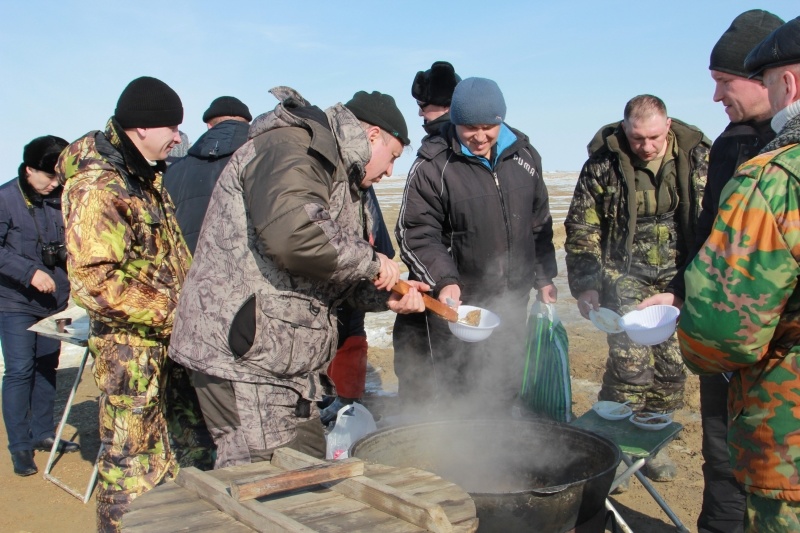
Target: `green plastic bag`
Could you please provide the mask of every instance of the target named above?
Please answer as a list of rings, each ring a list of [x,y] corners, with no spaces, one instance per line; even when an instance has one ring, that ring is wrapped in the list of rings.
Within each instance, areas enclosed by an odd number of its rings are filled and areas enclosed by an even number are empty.
[[[532,308],[528,321],[528,335],[526,343],[526,356],[522,387],[520,396],[524,405],[533,412],[560,422],[571,422],[574,418],[572,411],[572,397],[568,353],[568,339],[566,331],[556,314],[554,305],[537,301]]]

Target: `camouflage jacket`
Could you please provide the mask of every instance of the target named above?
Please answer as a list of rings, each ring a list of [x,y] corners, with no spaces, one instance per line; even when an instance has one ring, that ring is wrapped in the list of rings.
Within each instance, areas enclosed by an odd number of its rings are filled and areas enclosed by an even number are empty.
[[[104,132],[90,132],[67,147],[58,161],[56,172],[64,188],[62,198],[69,273],[73,297],[89,313],[95,332],[101,324],[131,336],[126,343],[152,345],[170,336],[179,293],[190,265],[190,255],[174,216],[174,206],[162,184],[163,161],[152,167],[111,118]]]
[[[312,400],[320,391],[317,373],[336,352],[336,309],[343,301],[366,310],[385,310],[388,293],[377,294],[371,281],[380,269],[372,247],[364,238],[366,215],[358,186],[371,153],[367,139],[355,116],[340,104],[323,112],[286,87],[271,91],[282,101],[274,110],[257,118],[251,126],[250,139],[236,152],[224,170],[213,193],[198,242],[194,263],[180,302],[169,355],[183,365],[225,379],[255,383],[271,383],[292,389]],[[233,339],[248,322],[256,325],[245,345],[246,353],[237,350]]]
[[[630,264],[636,225],[635,177],[621,122],[602,127],[588,146],[589,157],[580,174],[565,222],[567,236],[565,246],[569,285],[572,295],[576,297],[586,290],[592,289],[602,293],[604,272],[609,266],[626,272]],[[674,135],[678,151],[676,162],[679,203],[676,214],[677,227],[683,234],[683,242],[693,242],[707,175],[708,158],[711,142],[700,130],[673,118],[671,130]],[[689,250],[683,250],[679,257]]]
[[[716,373],[733,371],[728,401],[729,424],[728,443],[734,463],[734,474],[747,491],[771,498],[800,502],[800,434],[798,430],[797,411],[800,403],[800,291],[797,286],[800,273],[800,152],[800,118],[786,125],[796,127],[794,134],[786,135],[786,127],[776,140],[782,147],[760,155],[742,165],[723,191],[719,210],[710,237],[685,272],[686,294],[678,330],[678,336],[685,362],[695,373]]]

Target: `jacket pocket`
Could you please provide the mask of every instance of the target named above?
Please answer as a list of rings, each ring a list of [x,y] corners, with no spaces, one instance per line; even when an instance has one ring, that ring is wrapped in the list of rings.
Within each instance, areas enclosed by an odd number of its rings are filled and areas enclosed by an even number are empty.
[[[328,326],[327,311],[317,300],[299,295],[275,295],[263,296],[257,293],[246,300],[233,319],[228,340],[235,362],[258,374],[286,378],[304,374],[317,369],[330,355],[331,330]]]

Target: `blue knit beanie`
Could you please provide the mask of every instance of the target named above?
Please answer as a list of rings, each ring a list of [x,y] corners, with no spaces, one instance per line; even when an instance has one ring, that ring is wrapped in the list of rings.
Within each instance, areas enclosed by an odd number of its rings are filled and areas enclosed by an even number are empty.
[[[456,125],[469,125],[500,124],[504,121],[506,113],[506,104],[502,93],[497,83],[492,80],[484,78],[473,77],[462,80],[456,87],[453,94],[450,109],[450,121]]]

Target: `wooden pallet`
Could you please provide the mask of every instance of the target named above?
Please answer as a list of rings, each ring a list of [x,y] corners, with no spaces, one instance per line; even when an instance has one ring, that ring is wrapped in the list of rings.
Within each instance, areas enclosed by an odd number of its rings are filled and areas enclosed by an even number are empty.
[[[356,458],[331,464],[290,449],[278,449],[270,462],[254,463],[204,473],[194,468],[182,469],[177,479],[153,489],[134,501],[130,511],[123,517],[123,531],[130,533],[153,533],[192,530],[238,532],[288,532],[292,533],[333,532],[349,533],[364,532],[399,533],[424,531],[466,533],[476,531],[478,522],[474,502],[461,488],[431,473],[416,469],[366,464]]]

